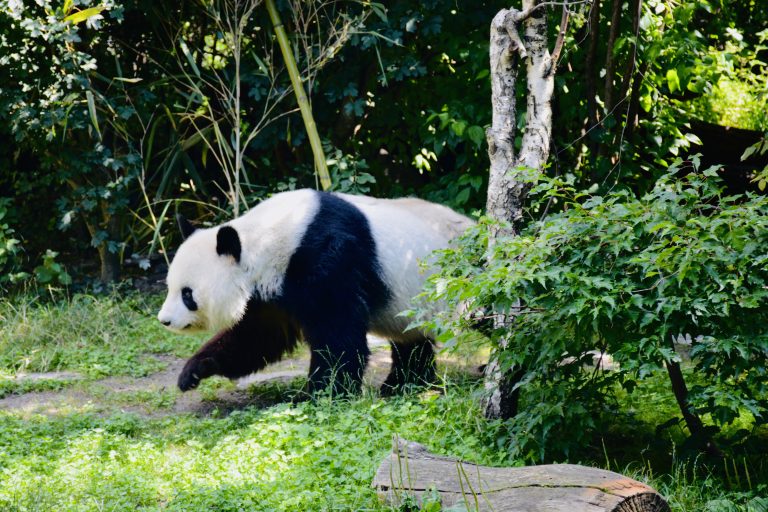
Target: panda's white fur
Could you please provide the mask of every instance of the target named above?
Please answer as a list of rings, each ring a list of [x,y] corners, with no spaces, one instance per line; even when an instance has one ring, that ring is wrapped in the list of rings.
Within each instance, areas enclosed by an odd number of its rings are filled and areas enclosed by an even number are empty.
[[[197,230],[179,247],[167,274],[168,295],[157,317],[171,330],[189,332],[203,330],[216,331],[230,327],[240,319],[254,290],[266,301],[279,294],[290,258],[298,246],[319,205],[317,193],[309,188],[277,194],[259,204],[241,216],[225,224],[234,227],[240,236],[243,249],[242,259],[238,265],[232,258],[223,258],[215,252],[217,227]],[[419,267],[419,262],[436,249],[444,247],[472,223],[469,219],[444,206],[413,198],[385,199],[345,194],[335,194],[359,208],[368,220],[375,242],[384,282],[389,286],[393,298],[386,309],[372,319],[371,331],[383,336],[405,341],[410,335],[403,332],[408,322],[397,314],[408,308],[410,299],[420,292],[425,277]],[[198,309],[191,312],[182,301],[181,290],[186,287],[192,288]]]
[[[377,253],[384,275],[384,279],[392,293],[392,299],[385,310],[372,319],[371,331],[383,337],[396,340],[407,341],[412,337],[420,337],[422,333],[405,331],[409,319],[397,315],[410,307],[410,300],[421,291],[426,276],[420,267],[420,261],[424,261],[434,250],[446,247],[451,239],[459,235],[472,224],[469,219],[444,206],[414,198],[381,199],[343,194],[338,194],[361,210],[368,220],[376,242]]]

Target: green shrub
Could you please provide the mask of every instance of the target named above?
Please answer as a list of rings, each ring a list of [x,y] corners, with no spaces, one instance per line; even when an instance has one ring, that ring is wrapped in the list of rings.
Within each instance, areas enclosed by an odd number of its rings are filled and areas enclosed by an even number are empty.
[[[491,343],[504,369],[522,368],[523,412],[511,421],[509,444],[514,454],[539,459],[547,453],[566,453],[594,429],[596,413],[613,411],[605,396],[620,383],[629,393],[646,378],[681,361],[672,340],[687,333],[692,339],[690,370],[694,378],[687,397],[690,412],[705,420],[704,431],[732,423],[738,418],[756,426],[768,420],[766,364],[768,353],[768,198],[748,195],[726,195],[715,168],[700,172],[677,161],[649,193],[639,199],[624,191],[598,196],[577,192],[569,181],[545,178],[531,192],[541,202],[557,203],[562,210],[530,225],[517,237],[499,239],[488,248],[488,220],[484,220],[454,248],[440,253],[440,271],[431,277],[425,297],[486,314],[505,315],[506,325],[490,333]],[[456,334],[467,340],[470,315],[445,315],[421,322],[437,330],[450,347]],[[603,372],[583,364],[592,359],[591,350],[612,354],[619,368]]]
[[[0,290],[7,285],[23,278],[26,275],[18,270],[20,249],[19,240],[14,237],[15,230],[5,221],[11,200],[8,198],[0,198]]]

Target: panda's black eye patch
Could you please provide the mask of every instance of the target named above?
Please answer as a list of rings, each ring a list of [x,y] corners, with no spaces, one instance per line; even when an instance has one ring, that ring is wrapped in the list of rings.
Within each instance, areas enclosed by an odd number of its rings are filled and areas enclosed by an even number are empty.
[[[192,289],[188,287],[184,287],[181,291],[182,300],[185,306],[191,311],[195,311],[199,308],[193,297],[193,293]]]

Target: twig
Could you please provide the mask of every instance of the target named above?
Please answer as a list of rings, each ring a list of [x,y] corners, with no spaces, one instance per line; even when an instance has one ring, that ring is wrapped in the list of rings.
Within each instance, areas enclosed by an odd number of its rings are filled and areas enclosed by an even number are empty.
[[[567,5],[564,5],[558,34],[553,51],[552,50],[551,59],[552,63],[551,72],[555,70],[559,61],[563,47],[569,19],[569,10]]]

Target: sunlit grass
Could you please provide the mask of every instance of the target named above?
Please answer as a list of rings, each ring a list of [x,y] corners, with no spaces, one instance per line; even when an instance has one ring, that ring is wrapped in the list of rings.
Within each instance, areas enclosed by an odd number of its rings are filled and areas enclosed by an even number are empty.
[[[74,370],[88,376],[75,387],[109,407],[73,408],[46,416],[0,411],[0,511],[201,510],[387,510],[369,485],[380,462],[390,449],[393,435],[421,443],[434,452],[485,465],[517,465],[503,450],[504,423],[483,420],[478,398],[483,383],[448,366],[440,366],[446,378],[443,388],[385,400],[369,387],[358,398],[287,403],[302,382],[260,384],[249,389],[254,405],[227,404],[218,410],[219,393],[246,393],[225,379],[207,379],[198,394],[211,408],[202,416],[172,412],[180,393],[175,389],[130,389],[118,391],[96,380],[102,373],[92,369],[93,361],[101,361],[109,375],[139,376],[155,370],[146,355],[166,352],[187,356],[201,340],[183,341],[154,325],[154,304],[142,297],[84,296],[57,303],[41,303],[28,298],[15,302],[1,301],[0,366],[4,372]],[[618,391],[615,412],[596,418],[600,425],[595,436],[567,461],[610,469],[651,484],[666,497],[675,511],[762,512],[768,509],[768,467],[765,460],[765,435],[754,434],[751,444],[732,445],[725,461],[709,461],[682,446],[686,433],[678,423],[656,431],[653,427],[679,415],[664,375],[647,380],[631,395]],[[94,360],[77,356],[92,351],[100,354]],[[124,409],[147,411],[147,415],[120,412]]]
[[[38,417],[25,422],[7,413],[0,415],[0,444],[7,447],[0,455],[0,510],[19,510],[41,502],[56,510],[97,510],[106,503],[108,509],[136,508],[178,510],[352,510],[381,509],[370,483],[378,465],[390,446],[392,433],[421,442],[435,450],[456,452],[465,458],[481,461],[495,460],[496,455],[477,418],[476,404],[467,394],[442,396],[427,393],[383,402],[371,394],[352,400],[321,400],[316,403],[282,404],[266,409],[239,410],[221,419],[203,419],[188,415],[160,420],[149,420],[129,415],[116,415],[107,419],[86,415],[49,419]]]
[[[53,300],[24,295],[0,299],[0,376],[11,377],[19,373],[60,371],[65,370],[74,371],[89,377],[101,377],[111,375],[143,376],[161,369],[165,365],[150,355],[170,353],[185,356],[200,343],[200,338],[175,336],[163,329],[155,319],[157,306],[155,297],[147,297],[137,294],[121,297],[115,294],[103,296],[76,294],[71,297],[62,296]]]

